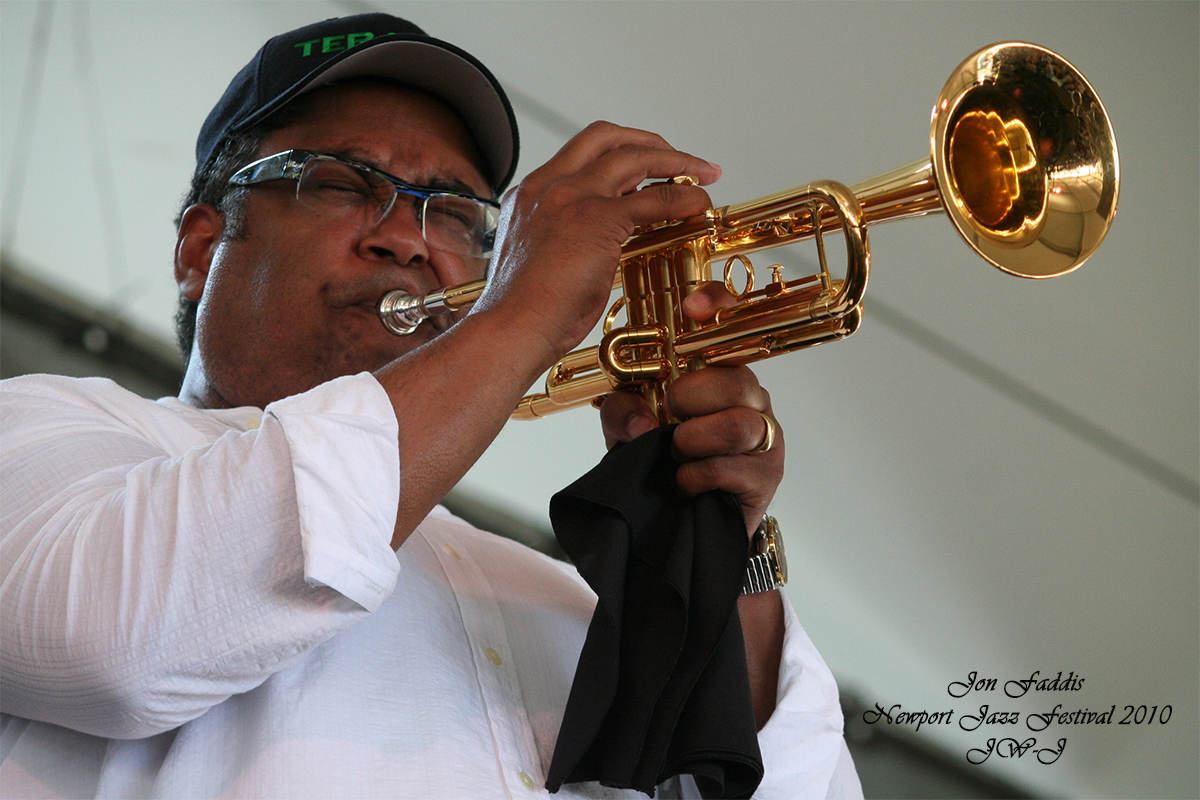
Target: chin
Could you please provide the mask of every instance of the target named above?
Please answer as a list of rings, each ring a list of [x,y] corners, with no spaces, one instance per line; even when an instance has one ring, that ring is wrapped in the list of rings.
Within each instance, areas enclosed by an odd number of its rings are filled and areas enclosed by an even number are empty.
[[[327,374],[326,380],[363,372],[375,372],[395,360],[405,355],[434,337],[418,330],[409,336],[400,337],[387,333],[388,338],[371,343],[360,341],[351,344],[349,348],[343,350],[331,361],[323,372]]]

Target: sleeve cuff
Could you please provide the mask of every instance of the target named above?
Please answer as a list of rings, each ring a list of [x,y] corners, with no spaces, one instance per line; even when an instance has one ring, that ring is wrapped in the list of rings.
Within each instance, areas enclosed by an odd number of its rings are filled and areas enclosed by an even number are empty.
[[[368,372],[329,381],[307,392],[272,403],[266,409],[264,425],[276,422],[281,426],[290,449],[304,558],[304,578],[309,584],[329,586],[373,613],[394,589],[400,565],[390,545],[399,499],[398,426],[390,400],[382,387]]]
[[[765,777],[755,797],[770,798],[826,797],[829,791],[845,789],[850,781],[845,777],[843,722],[836,683],[830,671],[799,622],[788,599],[784,594],[785,632],[775,712],[759,734],[760,748],[764,759]]]

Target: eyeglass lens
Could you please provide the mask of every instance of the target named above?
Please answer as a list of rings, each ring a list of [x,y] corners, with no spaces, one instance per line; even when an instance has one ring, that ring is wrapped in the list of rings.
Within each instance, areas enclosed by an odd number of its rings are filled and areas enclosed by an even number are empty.
[[[396,203],[411,210],[421,227],[424,238],[430,245],[447,251],[474,256],[488,256],[491,248],[489,208],[472,199],[448,194],[433,194],[425,198],[399,190],[383,177],[334,160],[310,158],[304,165],[300,179],[297,183],[297,201],[322,215],[349,220],[362,225],[373,225],[382,220]]]

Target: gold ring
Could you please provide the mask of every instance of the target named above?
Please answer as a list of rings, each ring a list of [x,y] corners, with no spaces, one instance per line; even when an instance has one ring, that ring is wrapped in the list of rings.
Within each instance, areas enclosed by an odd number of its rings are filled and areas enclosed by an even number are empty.
[[[777,429],[776,424],[772,418],[761,412],[756,412],[763,420],[766,426],[764,437],[762,442],[756,447],[750,450],[746,451],[746,454],[759,454],[768,452],[773,448],[775,441]]]

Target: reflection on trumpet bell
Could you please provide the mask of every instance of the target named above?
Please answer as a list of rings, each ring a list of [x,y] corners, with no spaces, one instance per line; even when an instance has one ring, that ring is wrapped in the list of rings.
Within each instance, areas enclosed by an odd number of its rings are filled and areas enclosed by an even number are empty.
[[[935,107],[931,128],[932,164],[946,212],[965,240],[984,258],[1009,274],[1035,278],[1054,277],[1075,270],[1099,247],[1115,216],[1119,191],[1119,167],[1115,136],[1100,100],[1085,78],[1061,56],[1033,44],[1007,43],[985,48],[964,61],[946,84]]]
[[[951,136],[949,150],[955,184],[962,202],[974,219],[998,236],[1009,236],[1021,232],[1031,220],[1035,223],[1043,218],[1044,196],[1038,197],[1036,191],[1022,188],[1021,173],[1028,173],[1038,165],[1029,131],[1019,119],[1006,121],[994,111],[971,111],[963,115]],[[1031,181],[1032,189],[1037,190],[1036,182]]]
[[[832,181],[818,182],[642,232],[625,242],[616,283],[624,292],[607,316],[601,344],[570,354],[551,370],[545,393],[524,398],[513,417],[534,418],[593,401],[618,387],[636,387],[661,414],[666,387],[682,373],[714,364],[742,364],[845,337],[858,328],[870,269],[868,225],[944,212],[977,254],[1007,273],[1030,278],[1054,277],[1077,269],[1099,246],[1115,217],[1119,188],[1118,152],[1109,120],[1096,94],[1077,70],[1055,53],[1030,44],[1004,42],[970,55],[952,75],[933,108],[929,157],[848,188]],[[484,286],[479,281],[417,298],[391,292],[381,304],[380,315],[393,333],[413,329],[423,318],[472,303]],[[778,270],[764,288],[756,289],[748,254],[811,238],[816,245],[819,273],[785,281]],[[725,262],[724,280],[739,302],[706,323],[696,323],[681,314],[683,297],[712,278],[712,262]],[[848,259],[841,278],[829,273],[824,235],[840,230]],[[737,262],[746,270],[746,287],[736,291],[731,271]],[[615,326],[618,307],[628,324]]]

